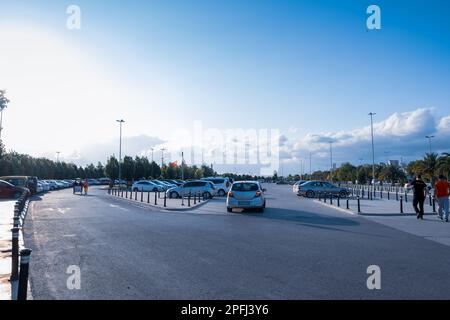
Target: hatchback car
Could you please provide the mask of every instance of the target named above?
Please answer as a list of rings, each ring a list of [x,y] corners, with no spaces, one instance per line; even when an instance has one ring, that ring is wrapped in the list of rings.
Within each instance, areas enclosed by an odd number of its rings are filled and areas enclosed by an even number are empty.
[[[132,191],[136,191],[153,192],[162,192],[165,190],[164,187],[161,186],[157,184],[152,181],[144,180],[143,180],[135,182],[132,186]]]
[[[202,178],[202,180],[212,182],[217,190],[217,195],[220,196],[226,196],[231,186],[231,182],[229,178],[225,177],[214,177],[216,178],[210,177],[212,178]]]
[[[256,209],[260,212],[263,212],[266,206],[266,200],[264,194],[265,189],[262,189],[260,183],[257,181],[240,181],[232,184],[230,191],[228,193],[226,203],[228,212],[232,212],[233,208],[250,209]]]
[[[195,195],[201,194],[204,198],[209,199],[216,195],[217,191],[212,183],[208,181],[196,180],[198,181],[189,181],[180,186],[174,187],[167,190],[166,193],[169,198],[178,198],[182,196]]]
[[[297,194],[298,194],[298,187],[302,184],[308,181],[306,180],[300,180],[296,182],[293,185],[293,192]]]
[[[314,198],[320,195],[328,195],[339,196],[343,198],[347,197],[349,193],[348,189],[341,187],[336,186],[328,182],[324,181],[309,181],[304,183],[298,187],[299,191],[298,190],[298,195],[303,196],[310,198]]]

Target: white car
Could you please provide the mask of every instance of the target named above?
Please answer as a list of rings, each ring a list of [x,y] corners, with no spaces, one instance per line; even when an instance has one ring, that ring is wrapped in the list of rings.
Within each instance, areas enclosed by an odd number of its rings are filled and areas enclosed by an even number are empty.
[[[157,184],[152,181],[146,180],[141,180],[134,183],[133,183],[132,187],[132,191],[136,191],[153,192],[162,192],[166,190],[161,186]]]
[[[266,200],[264,194],[264,190],[258,181],[241,181],[237,182],[234,182],[231,189],[228,193],[226,203],[228,212],[232,212],[232,210],[236,208],[245,209],[256,209],[260,212],[263,212],[266,206]]]
[[[166,191],[167,197],[172,198],[178,198],[182,196],[189,196],[187,195],[196,196],[200,194],[205,198],[209,199],[216,195],[216,190],[214,186],[211,182],[202,180],[196,180],[194,181],[189,181],[180,186],[175,187],[171,188]]]
[[[308,181],[306,180],[300,180],[296,182],[293,185],[293,193],[298,194],[299,190],[299,186],[304,183]]]
[[[50,191],[50,185],[47,181],[43,180],[39,180],[38,183],[40,183],[42,185],[44,193],[45,192]]]
[[[203,179],[201,180],[213,182],[215,189],[217,189],[217,195],[220,196],[226,196],[226,195],[230,189],[232,183],[228,177],[210,177],[206,178],[201,178]]]

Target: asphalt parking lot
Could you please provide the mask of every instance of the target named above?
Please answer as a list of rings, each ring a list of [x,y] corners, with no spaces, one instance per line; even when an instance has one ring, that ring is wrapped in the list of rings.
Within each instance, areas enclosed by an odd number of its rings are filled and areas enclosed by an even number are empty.
[[[360,216],[347,214],[293,194],[289,185],[266,185],[267,209],[263,214],[254,212],[226,213],[225,199],[214,199],[200,207],[188,212],[169,212],[154,208],[147,208],[108,196],[105,191],[93,187],[89,196],[73,195],[71,190],[52,192],[36,198],[32,203],[25,227],[26,245],[33,249],[31,268],[31,288],[34,299],[332,299],[384,299],[403,298],[444,299],[450,297],[450,279],[444,266],[450,265],[450,250],[447,246]],[[381,290],[367,289],[367,267],[377,265],[381,270]],[[81,272],[81,288],[72,290],[67,287],[69,266],[78,266]]]

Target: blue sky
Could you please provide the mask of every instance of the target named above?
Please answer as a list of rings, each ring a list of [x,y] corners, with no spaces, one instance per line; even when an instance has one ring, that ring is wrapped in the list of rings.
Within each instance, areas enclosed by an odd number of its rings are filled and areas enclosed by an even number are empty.
[[[114,121],[117,117],[127,118],[127,138],[144,135],[166,140],[172,127],[191,127],[194,121],[201,120],[206,128],[279,128],[288,141],[285,146],[286,173],[296,169],[299,159],[309,154],[308,135],[334,137],[345,132],[363,132],[369,121],[367,112],[377,112],[376,121],[385,121],[395,113],[404,118],[421,108],[429,110],[418,125],[422,130],[396,136],[377,146],[380,161],[389,153],[393,158],[421,156],[426,145],[422,134],[436,134],[436,148],[448,152],[446,117],[450,115],[450,26],[448,19],[449,1],[270,1],[266,0],[198,1],[0,1],[0,21],[14,31],[21,27],[30,28],[43,35],[52,34],[62,51],[67,48],[83,57],[81,66],[94,65],[92,73],[113,83],[106,85],[100,80],[96,82],[106,94],[111,91],[111,101],[121,101],[120,105],[109,108],[97,106],[100,101],[83,99],[87,105],[85,110],[94,120],[74,115],[75,123],[83,122],[89,127],[97,126],[95,121],[106,122],[91,138],[106,144],[116,132]],[[6,117],[5,122],[5,142],[17,150],[36,154],[42,152],[53,153],[54,148],[63,149],[67,157],[74,152],[81,153],[93,144],[88,137],[75,140],[68,138],[69,129],[46,150],[32,149],[22,138],[8,136]],[[356,155],[361,148],[361,144],[345,141],[341,147],[336,142],[336,162],[370,157],[365,149]],[[65,29],[66,9],[69,4],[79,5],[82,13],[82,28],[78,32]],[[382,15],[382,30],[366,31],[366,8],[371,4],[380,5]],[[49,103],[43,101],[41,116],[44,121],[60,121],[65,113],[51,112]],[[327,166],[326,148],[320,145],[315,148],[317,168]],[[9,126],[19,119],[19,113],[28,107],[17,102],[16,114],[11,104]],[[20,101],[20,90],[12,88],[11,101]],[[0,87],[8,88],[7,78],[0,77]],[[42,132],[42,139],[48,139],[52,131]],[[380,125],[380,144],[384,134]],[[405,126],[415,127],[407,121]],[[120,97],[113,96],[120,91]]]

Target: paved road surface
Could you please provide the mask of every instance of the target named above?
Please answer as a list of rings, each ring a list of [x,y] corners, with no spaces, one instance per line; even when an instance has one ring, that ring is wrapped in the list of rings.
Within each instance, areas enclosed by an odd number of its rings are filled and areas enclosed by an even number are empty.
[[[103,191],[94,189],[89,197],[73,196],[71,190],[54,192],[43,196],[32,204],[26,225],[26,244],[33,249],[31,278],[32,294],[35,299],[320,299],[339,298],[343,299],[422,298],[429,299],[450,298],[450,280],[448,268],[450,264],[450,250],[447,246],[377,223],[365,218],[346,214],[294,195],[289,186],[268,185],[268,208],[264,214],[252,213],[226,213],[223,199],[216,199],[192,212],[162,212],[157,209],[145,209],[108,196]],[[366,270],[369,265],[381,266],[381,290],[368,290],[366,286],[367,275]],[[81,267],[81,290],[68,290],[66,270],[71,264]]]

